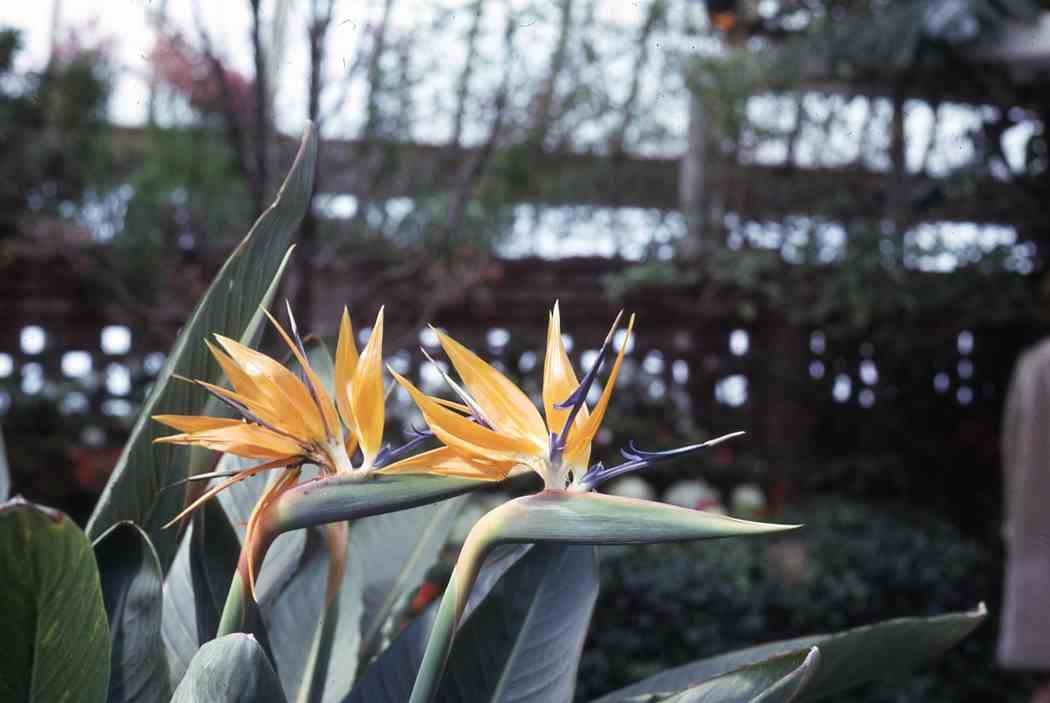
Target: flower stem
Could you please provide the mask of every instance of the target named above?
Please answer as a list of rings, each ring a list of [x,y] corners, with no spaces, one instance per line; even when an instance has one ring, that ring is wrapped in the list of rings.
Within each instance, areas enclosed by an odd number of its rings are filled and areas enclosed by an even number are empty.
[[[492,528],[501,520],[492,517],[499,512],[498,508],[482,518],[472,529],[464,543],[441,601],[413,687],[409,703],[430,703],[436,695],[440,681],[446,667],[458,626],[468,601],[469,596],[487,554],[494,545]]]

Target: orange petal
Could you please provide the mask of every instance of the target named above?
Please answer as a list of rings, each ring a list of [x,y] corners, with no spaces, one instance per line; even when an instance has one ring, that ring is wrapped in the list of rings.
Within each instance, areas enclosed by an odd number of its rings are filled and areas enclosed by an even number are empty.
[[[206,339],[205,345],[219,364],[229,382],[237,393],[249,397],[260,399],[261,393],[252,378],[230,357]]]
[[[466,459],[449,447],[445,446],[418,454],[399,461],[383,468],[378,473],[396,474],[411,473],[427,473],[437,475],[476,478],[482,480],[501,480],[507,476],[514,464],[510,462],[488,462]]]
[[[541,446],[546,446],[548,439],[546,425],[529,397],[504,375],[468,349],[443,333],[437,332],[441,345],[473,397],[481,407],[487,418],[500,431],[514,433],[521,437],[527,437]]]
[[[351,386],[359,358],[353,334],[353,330],[348,311],[344,306],[339,332],[335,363],[334,393],[338,410],[346,427],[353,432],[355,425],[351,401]]]
[[[561,335],[560,314],[558,303],[555,304],[549,323],[543,382],[543,395],[548,428],[551,434],[560,434],[570,410],[553,407],[558,403],[564,402],[577,388],[578,380],[564,346]],[[573,423],[581,428],[588,415],[587,409],[584,404]]]
[[[482,426],[443,406],[420,391],[406,379],[391,369],[392,374],[411,396],[421,411],[428,425],[439,440],[456,450],[461,456],[491,462],[508,462],[517,463],[522,455],[534,456],[545,452],[545,447],[539,447],[527,439],[495,431]]]
[[[216,334],[215,337],[223,348],[253,381],[275,414],[280,418],[279,427],[298,437],[312,438],[316,436],[306,422],[304,412],[316,414],[316,410],[308,391],[296,375],[270,357],[226,337]],[[317,422],[318,432],[324,432]]]
[[[211,488],[185,508],[174,518],[163,526],[163,529],[171,527],[206,501],[220,492],[248,478],[264,471],[287,466],[285,459],[269,462],[245,469],[229,479]]]
[[[306,389],[311,412],[307,420],[308,424],[315,424],[319,419],[320,423],[318,438],[328,439],[337,436],[341,428],[335,406],[317,375],[312,368],[307,358],[274,317],[267,311],[263,309],[264,314],[268,317],[286,343],[301,367],[309,385]]]
[[[579,451],[584,444],[589,446],[601,424],[614,388],[625,352],[629,345],[634,323],[633,313],[629,320],[626,334],[602,393],[591,414],[581,429],[573,428],[570,432],[565,452],[567,457]]]
[[[359,359],[351,386],[351,398],[354,420],[358,429],[359,441],[363,453],[368,460],[374,457],[381,447],[385,418],[384,410],[385,392],[382,380],[382,351],[384,312],[381,307],[370,337]]]
[[[202,446],[217,451],[231,453],[250,458],[267,459],[276,459],[301,456],[303,448],[295,441],[258,425],[240,422],[234,425],[159,438],[155,442]]]
[[[202,416],[174,415],[154,415],[151,419],[185,433],[189,433],[226,427],[241,424],[243,420],[237,419]]]

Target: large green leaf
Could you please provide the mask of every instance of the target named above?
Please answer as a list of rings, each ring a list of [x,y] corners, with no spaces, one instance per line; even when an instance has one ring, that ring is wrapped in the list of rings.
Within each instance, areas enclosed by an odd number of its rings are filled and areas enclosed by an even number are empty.
[[[641,682],[602,697],[594,703],[618,703],[646,693],[681,690],[736,669],[758,663],[773,657],[817,646],[821,653],[820,665],[798,701],[816,700],[847,688],[880,678],[899,676],[938,656],[973,631],[987,617],[983,605],[973,611],[926,618],[901,618],[831,634],[818,635],[775,642],[729,653],[664,671]]]
[[[195,655],[185,676],[172,697],[171,703],[286,703],[279,679],[262,648],[251,635],[236,633],[207,643]]]
[[[222,507],[216,501],[210,501],[194,514],[188,533],[164,582],[162,632],[173,687],[181,681],[194,655],[201,645],[215,637],[229,587],[237,566],[240,553],[240,543]],[[249,611],[251,630],[266,647],[268,638],[254,608]]]
[[[313,185],[317,145],[313,126],[308,126],[295,161],[272,206],[263,213],[217,275],[175,343],[88,524],[87,533],[94,538],[119,521],[129,520],[143,527],[154,545],[165,572],[177,551],[178,531],[161,529],[182,508],[184,492],[170,487],[191,473],[187,450],[153,441],[168,431],[149,418],[156,413],[199,414],[207,403],[204,391],[193,384],[172,381],[175,373],[189,378],[218,380],[221,373],[202,342],[210,333],[221,333],[251,344],[261,322],[260,306],[266,306],[274,294],[292,237],[308,206]]]
[[[95,542],[94,549],[100,575],[103,597],[111,633],[111,668],[108,703],[148,703],[169,699],[171,692],[167,661],[161,634],[162,598],[162,575],[156,554],[145,533],[132,523],[122,522],[113,527]]]
[[[391,626],[392,617],[420,586],[429,570],[439,558],[455,519],[462,509],[468,497],[460,496],[448,500],[394,513],[381,514],[354,521],[351,532],[352,555],[358,560],[356,569],[364,574],[364,616],[361,623],[361,653],[364,660],[370,659],[381,650],[385,629]],[[355,570],[355,562],[351,561],[351,570]]]
[[[438,608],[433,605],[408,624],[394,640],[368,667],[346,701],[348,703],[399,703],[408,699],[423,655],[427,639]],[[531,545],[497,547],[490,553],[475,583],[464,611],[466,620],[482,604],[502,577],[532,549]]]
[[[310,669],[324,604],[329,565],[329,549],[317,530],[303,531],[308,534],[301,564],[279,590],[260,596],[260,607],[273,648],[273,653],[284,689],[290,698],[295,698],[307,683],[304,679]],[[349,548],[348,570],[336,602],[326,615],[332,619],[330,636],[334,660],[327,663],[324,680],[322,701],[340,701],[348,694],[356,675],[362,611],[362,575],[360,563],[351,544]]]
[[[641,694],[623,699],[623,703],[792,703],[811,680],[818,667],[820,657],[818,647],[776,657],[715,677],[684,690]]]
[[[0,505],[0,572],[3,576],[3,586],[0,590],[0,611],[3,615],[4,654],[0,659],[0,700],[51,703],[55,701],[105,701],[110,673],[110,640],[100,581],[92,548],[82,531],[64,514],[16,498]]]
[[[572,701],[579,659],[598,592],[597,563],[594,547],[546,544],[536,546],[507,572],[458,632],[436,700],[451,703],[462,701],[501,703],[520,702]]]

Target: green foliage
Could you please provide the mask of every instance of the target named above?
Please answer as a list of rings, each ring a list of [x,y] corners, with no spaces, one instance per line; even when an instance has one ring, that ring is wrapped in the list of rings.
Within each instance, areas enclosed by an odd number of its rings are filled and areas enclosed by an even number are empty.
[[[75,48],[55,57],[42,72],[21,74],[14,72],[14,62],[21,48],[21,36],[16,30],[0,29],[0,143],[5,144],[0,163],[0,241],[49,220],[74,220],[78,207],[90,196],[105,188],[111,168],[106,110],[110,92],[111,77],[106,55],[100,50],[80,51]]]
[[[81,530],[64,514],[16,498],[0,505],[0,573],[4,574],[3,586],[0,590],[0,609],[4,614],[7,647],[0,663],[0,695],[4,700],[40,703],[55,701],[100,701],[105,699],[110,676],[110,634],[99,576],[91,546]]]
[[[602,592],[581,668],[581,700],[617,688],[662,669],[772,639],[789,639],[815,632],[828,632],[904,615],[930,615],[972,608],[980,600],[991,600],[993,617],[999,576],[990,555],[941,519],[912,510],[875,509],[847,502],[827,500],[800,507],[794,517],[805,516],[806,528],[781,542],[724,542],[705,545],[658,546],[604,554]],[[932,670],[890,685],[870,686],[847,700],[870,702],[928,699],[936,691],[938,700],[1006,700],[1011,694],[1020,696],[1025,681],[999,672],[994,665],[996,628],[993,621]]]
[[[161,609],[157,607],[160,599],[163,577],[156,554],[145,533],[133,524],[125,522],[112,527],[93,545],[100,575],[103,598],[111,633],[111,668],[108,699],[111,703],[147,703],[168,698],[170,694],[168,664],[161,636]]]

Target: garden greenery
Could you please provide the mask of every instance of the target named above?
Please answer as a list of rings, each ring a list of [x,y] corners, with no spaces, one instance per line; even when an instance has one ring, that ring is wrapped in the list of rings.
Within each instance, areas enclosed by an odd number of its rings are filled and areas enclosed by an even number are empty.
[[[602,421],[627,343],[625,338],[596,403],[588,407],[588,392],[612,351],[612,330],[594,364],[578,380],[562,344],[558,306],[550,317],[542,412],[501,373],[448,336],[438,336],[461,380],[445,377],[457,400],[430,397],[396,374],[429,425],[398,450],[383,444],[382,311],[360,355],[346,314],[334,360],[321,343],[304,343],[289,312],[289,331],[272,319],[291,351],[287,366],[252,350],[288,258],[290,241],[310,198],[317,140],[310,128],[278,197],[226,262],[179,337],[84,533],[64,515],[17,498],[0,505],[0,568],[6,576],[1,601],[12,648],[0,663],[0,693],[6,701],[369,701],[570,701],[598,589],[596,545],[674,542],[768,534],[796,527],[744,521],[712,513],[601,494],[594,490],[607,479],[723,440],[657,453],[629,446],[619,466],[591,463],[591,442]],[[671,669],[602,697],[600,701],[807,701],[916,666],[966,636],[986,616],[981,606],[970,612],[884,622],[859,629],[763,645]],[[541,492],[509,500],[484,515],[469,532],[441,601],[411,616],[408,603],[439,556],[467,493],[530,470],[545,481]],[[226,453],[215,472],[208,472],[210,450]],[[212,333],[218,346],[200,343]]]

